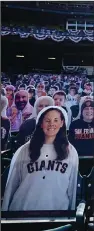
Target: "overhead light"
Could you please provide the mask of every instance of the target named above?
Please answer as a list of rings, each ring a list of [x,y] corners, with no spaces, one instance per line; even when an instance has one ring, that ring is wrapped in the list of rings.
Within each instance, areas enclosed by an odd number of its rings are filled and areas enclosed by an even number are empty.
[[[48,57],[48,59],[53,60],[57,59],[54,57]]]
[[[17,58],[24,58],[24,55],[16,55]]]

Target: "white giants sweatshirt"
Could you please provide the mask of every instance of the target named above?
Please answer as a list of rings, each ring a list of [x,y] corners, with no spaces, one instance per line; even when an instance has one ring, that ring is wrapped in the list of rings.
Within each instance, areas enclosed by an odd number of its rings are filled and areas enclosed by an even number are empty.
[[[36,210],[75,210],[76,198],[77,179],[78,171],[78,155],[74,147],[69,143],[69,156],[65,159],[61,161],[56,161],[56,153],[53,144],[44,144],[41,149],[40,154],[41,152],[39,159],[33,163],[31,161],[29,155],[29,146],[30,142],[28,142],[19,149],[19,153],[14,165],[5,190],[4,198],[2,206],[2,211],[7,211],[7,210],[11,211]]]

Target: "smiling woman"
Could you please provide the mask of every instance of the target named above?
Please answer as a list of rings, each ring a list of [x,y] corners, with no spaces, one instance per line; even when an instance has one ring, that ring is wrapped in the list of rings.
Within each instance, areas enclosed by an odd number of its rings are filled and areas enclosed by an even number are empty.
[[[49,111],[45,116],[42,123],[41,128],[42,128],[45,135],[45,143],[51,143],[53,142],[55,138],[57,133],[58,133],[60,129],[63,125],[63,120],[61,120],[60,113],[58,111],[54,110],[55,111]]]
[[[67,138],[66,127],[68,120],[66,111],[62,108],[57,106],[48,106],[40,111],[37,117],[36,124],[36,128],[30,141],[28,142],[17,150],[18,156],[14,166],[5,191],[2,209],[4,211],[8,210],[12,211],[31,210],[75,210],[76,200],[77,177],[78,173],[78,156],[76,151],[74,147],[69,143]]]

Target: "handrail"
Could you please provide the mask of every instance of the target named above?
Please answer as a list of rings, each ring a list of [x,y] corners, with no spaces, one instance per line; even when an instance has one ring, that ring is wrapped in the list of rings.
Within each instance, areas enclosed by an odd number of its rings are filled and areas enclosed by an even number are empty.
[[[94,156],[79,156],[79,159],[94,159]]]
[[[49,219],[32,219],[34,220],[30,219],[28,219],[24,220],[26,219],[22,220],[23,219],[19,220],[21,219],[16,220],[14,219],[10,220],[6,220],[2,219],[4,220],[1,219],[1,224],[12,223],[39,223],[37,222],[41,223],[42,221],[42,223],[49,222],[55,222],[53,223],[57,222],[61,222],[65,224],[65,223],[69,223],[70,222],[71,223],[76,222],[76,216],[75,218],[69,219],[63,219],[65,218],[61,219],[63,218],[59,219],[54,218],[56,219],[53,220],[48,218]]]

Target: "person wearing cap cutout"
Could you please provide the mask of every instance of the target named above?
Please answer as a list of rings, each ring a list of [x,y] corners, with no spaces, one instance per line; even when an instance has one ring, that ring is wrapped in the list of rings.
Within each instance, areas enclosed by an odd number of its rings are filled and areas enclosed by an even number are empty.
[[[29,85],[27,88],[28,93],[29,97],[29,101],[30,105],[34,106],[35,100],[35,87],[33,85]]]
[[[73,105],[70,107],[72,114],[72,120],[73,120],[78,116],[79,110],[79,106],[81,98],[81,95],[79,94],[78,93],[75,97],[75,105]]]
[[[26,84],[20,84],[18,87],[18,91],[22,90],[26,90]]]
[[[54,97],[52,96],[56,93],[55,92],[59,90],[58,86],[52,85],[54,86],[50,86],[50,88],[48,92],[48,95],[52,97]]]
[[[11,107],[15,105],[14,102],[14,95],[15,87],[12,85],[7,85],[5,89],[6,89],[6,96],[8,100],[7,114],[8,118],[10,115],[11,111]]]
[[[10,116],[8,117],[10,121],[11,125],[11,131],[14,132],[18,132],[20,127],[22,123],[22,115],[21,111],[20,111],[14,106],[12,106],[10,112]]]
[[[74,86],[70,86],[68,90],[67,101],[67,105],[70,107],[74,105],[76,105],[76,98],[78,94],[78,92],[77,87],[73,85]]]
[[[93,100],[86,97],[84,98],[87,98],[83,100],[80,107],[80,111],[79,114],[78,119],[74,119],[76,120],[72,122],[69,129],[69,141],[73,144],[77,151],[79,156],[89,156],[89,155],[93,156],[94,154],[94,102]]]
[[[55,106],[59,106],[65,109],[68,114],[68,119],[67,130],[69,130],[69,128],[72,118],[72,114],[71,110],[67,105],[66,97],[66,93],[62,90],[60,91],[56,91],[53,96],[54,102],[55,102]]]
[[[76,202],[76,190],[77,186],[78,166],[78,155],[75,149],[69,142],[67,138],[66,128],[68,120],[67,113],[63,108],[56,106],[50,106],[45,108],[40,111],[37,117],[36,124],[36,128],[32,137],[31,140],[24,145],[19,149],[19,154],[5,190],[3,202],[2,206],[2,210],[5,211],[10,210],[8,211],[39,210],[75,210]]]
[[[45,84],[41,82],[37,84],[36,91],[36,99],[41,96],[46,96],[45,88]]]
[[[92,87],[90,82],[88,82],[84,84],[84,89],[82,93],[82,96],[90,96],[90,95],[92,91]]]
[[[7,115],[10,121],[10,125],[11,129],[10,127],[11,132],[16,131],[18,131],[20,126],[22,122],[22,115],[20,111],[19,112],[15,105],[14,99],[14,95],[15,87],[12,85],[7,85],[6,88],[6,95],[8,100]]]

